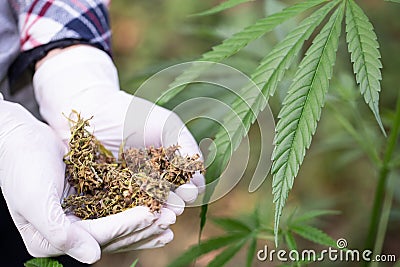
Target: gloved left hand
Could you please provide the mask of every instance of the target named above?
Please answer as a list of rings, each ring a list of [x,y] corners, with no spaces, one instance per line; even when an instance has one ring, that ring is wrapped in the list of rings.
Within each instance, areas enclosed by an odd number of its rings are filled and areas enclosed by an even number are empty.
[[[94,47],[83,45],[80,45],[61,50],[42,60],[34,76],[34,85],[35,95],[39,104],[41,115],[65,142],[69,139],[70,132],[68,123],[63,114],[70,114],[72,110],[76,110],[85,118],[93,117],[90,123],[97,138],[109,149],[115,154],[118,154],[119,147],[122,141],[124,128],[132,137],[129,141],[129,145],[134,147],[179,145],[181,154],[186,155],[202,154],[194,138],[177,115],[170,111],[141,98],[135,97],[120,90],[117,71],[110,57],[104,52]],[[177,188],[175,194],[171,192],[167,207],[178,215],[183,212],[184,202],[192,203],[204,188],[204,176],[197,172],[191,182]],[[125,122],[127,111],[130,122],[126,124]]]
[[[127,248],[142,248],[157,247],[167,244],[173,237],[172,231],[165,230],[175,221],[175,214],[165,208],[158,217],[144,207],[137,207],[109,217],[92,220],[82,221],[73,216],[67,216],[62,209],[60,203],[68,186],[65,180],[65,166],[62,159],[67,149],[65,145],[49,126],[37,120],[27,111],[19,105],[0,100],[0,185],[9,210],[15,224],[22,237],[28,251],[34,257],[46,257],[67,254],[82,262],[93,263],[101,257],[100,245],[107,251],[123,250]]]

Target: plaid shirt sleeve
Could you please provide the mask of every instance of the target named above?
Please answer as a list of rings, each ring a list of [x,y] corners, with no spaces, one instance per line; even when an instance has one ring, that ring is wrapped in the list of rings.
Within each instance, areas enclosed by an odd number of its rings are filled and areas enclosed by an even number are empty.
[[[88,44],[99,48],[111,55],[111,46],[110,42],[111,36],[107,6],[111,0],[8,0],[11,7],[18,22],[18,26],[20,37],[20,48],[21,52],[9,71],[9,77],[12,83],[17,78],[28,68],[33,67],[36,62],[42,58],[52,49],[66,47],[75,44]]]
[[[65,39],[70,39],[83,40],[88,43],[95,45],[110,53],[110,32],[107,7],[105,6],[108,1],[98,0],[8,0],[18,19],[18,25],[20,33],[20,43],[22,51],[26,51],[48,43]]]

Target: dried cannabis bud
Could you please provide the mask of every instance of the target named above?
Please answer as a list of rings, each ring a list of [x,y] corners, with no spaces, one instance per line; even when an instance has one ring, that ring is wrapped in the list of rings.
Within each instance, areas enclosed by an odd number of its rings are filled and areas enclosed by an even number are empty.
[[[188,182],[196,171],[204,172],[204,166],[198,155],[182,157],[179,153],[179,146],[162,147],[158,148],[150,147],[144,149],[130,148],[120,154],[118,161],[101,143],[95,136],[86,129],[89,125],[89,120],[82,119],[78,113],[74,111],[77,116],[77,121],[72,121],[71,136],[69,143],[69,152],[63,157],[66,164],[66,176],[70,184],[78,192],[65,198],[62,205],[66,212],[70,212],[83,219],[93,219],[111,215],[136,206],[147,206],[153,211],[159,211],[169,195],[170,190]]]

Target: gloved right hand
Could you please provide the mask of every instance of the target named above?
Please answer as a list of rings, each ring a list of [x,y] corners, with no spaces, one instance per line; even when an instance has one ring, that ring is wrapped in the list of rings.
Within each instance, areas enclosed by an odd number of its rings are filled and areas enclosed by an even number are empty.
[[[126,93],[120,89],[117,69],[109,55],[97,48],[85,45],[77,45],[63,49],[53,51],[38,64],[33,80],[34,92],[40,108],[41,115],[64,142],[68,141],[70,137],[70,125],[62,114],[70,114],[71,110],[76,110],[85,118],[93,117],[90,121],[90,131],[95,132],[96,137],[116,156],[123,141],[130,147],[165,146],[163,147],[179,144],[181,156],[202,154],[196,141],[181,119],[173,112],[141,98]],[[198,196],[205,188],[205,180],[202,174],[196,173],[190,182],[179,187],[171,193],[166,206],[179,215],[183,212],[185,205],[194,202]]]
[[[114,251],[162,246],[171,241],[173,237],[172,231],[168,229],[170,225],[175,222],[176,217],[172,211],[165,209],[158,215],[151,213],[146,207],[138,207],[113,215],[104,218],[83,221],[73,216],[67,216],[63,211],[60,204],[67,186],[65,179],[65,166],[62,159],[67,149],[65,145],[53,132],[51,128],[37,120],[28,112],[19,105],[4,101],[0,98],[0,186],[13,220],[22,237],[28,251],[33,257],[46,257],[67,254],[83,263],[92,263],[98,260],[101,254],[101,248],[106,251]]]

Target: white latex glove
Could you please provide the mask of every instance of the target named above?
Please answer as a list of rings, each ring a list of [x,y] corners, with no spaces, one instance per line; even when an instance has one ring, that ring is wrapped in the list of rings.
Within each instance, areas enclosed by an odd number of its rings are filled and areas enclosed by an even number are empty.
[[[164,210],[157,216],[144,207],[137,207],[118,214],[99,219],[82,221],[74,216],[66,216],[61,207],[60,202],[66,189],[67,184],[65,180],[65,166],[62,159],[67,150],[66,146],[50,127],[37,120],[27,111],[19,105],[0,100],[0,185],[9,210],[15,224],[22,237],[28,251],[33,257],[46,257],[67,254],[84,263],[93,263],[100,258],[100,245],[107,251],[123,250],[127,247],[144,248],[162,246],[171,241],[173,237],[172,231],[165,231],[177,218],[171,210]]]
[[[34,76],[34,85],[35,95],[40,107],[40,112],[42,116],[64,141],[68,140],[70,134],[68,122],[62,114],[70,114],[72,109],[81,113],[83,117],[88,118],[93,117],[90,123],[98,139],[102,141],[108,149],[117,154],[122,141],[126,114],[129,108],[129,121],[125,126],[130,134],[129,145],[134,147],[153,146],[158,147],[162,145],[167,146],[178,143],[182,155],[202,154],[195,140],[178,116],[173,112],[153,104],[148,101],[128,94],[120,90],[117,71],[111,59],[104,51],[88,46],[77,46],[65,50],[41,63]],[[171,208],[178,215],[183,212],[184,204],[182,200],[190,204],[197,198],[199,191],[203,190],[205,181],[203,175],[197,173],[190,183],[181,186],[175,191],[176,195],[171,193],[167,207]]]

